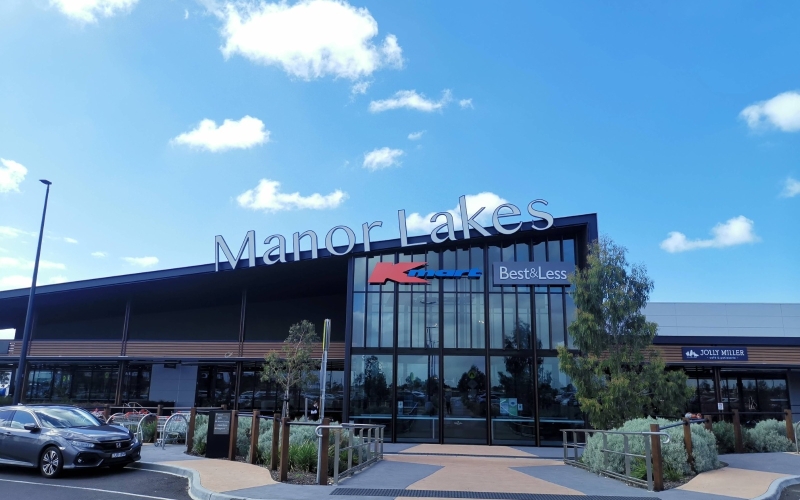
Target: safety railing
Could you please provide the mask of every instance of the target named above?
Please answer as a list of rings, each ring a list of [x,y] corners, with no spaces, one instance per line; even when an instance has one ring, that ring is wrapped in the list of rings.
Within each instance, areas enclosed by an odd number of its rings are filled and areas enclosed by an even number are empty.
[[[340,425],[318,425],[315,430],[316,435],[322,439],[323,445],[319,451],[327,456],[328,447],[325,430],[330,431],[334,433],[334,455],[333,474],[334,484],[338,485],[341,478],[350,476],[383,459],[385,425],[344,423]],[[341,453],[347,451],[347,467],[340,473]],[[346,446],[342,447],[342,436],[347,432]],[[353,465],[355,451],[357,455],[357,464]]]
[[[599,433],[602,437],[602,443],[603,469],[599,472],[604,475],[615,478],[644,487],[649,491],[662,491],[663,483],[661,460],[661,444],[668,444],[670,439],[667,433],[659,430],[655,430],[651,427],[651,432],[634,432],[608,431],[588,429],[568,429],[562,430],[564,463],[589,470],[589,466],[581,461],[581,457],[590,438]],[[646,468],[646,477],[642,479],[631,474],[632,460],[638,458],[644,461]],[[609,467],[609,455],[622,455],[624,460],[624,473],[616,472]],[[623,451],[608,448],[608,439],[609,435],[621,435],[623,440]],[[631,453],[630,439],[643,439],[644,454]],[[572,449],[572,458],[568,451]],[[571,434],[572,440],[567,439]]]

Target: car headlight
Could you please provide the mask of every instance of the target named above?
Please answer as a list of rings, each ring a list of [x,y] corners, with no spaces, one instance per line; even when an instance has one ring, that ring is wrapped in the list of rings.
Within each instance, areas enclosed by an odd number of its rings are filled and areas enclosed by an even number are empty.
[[[70,441],[70,444],[75,447],[81,449],[88,449],[93,448],[95,447],[94,443],[81,441]]]

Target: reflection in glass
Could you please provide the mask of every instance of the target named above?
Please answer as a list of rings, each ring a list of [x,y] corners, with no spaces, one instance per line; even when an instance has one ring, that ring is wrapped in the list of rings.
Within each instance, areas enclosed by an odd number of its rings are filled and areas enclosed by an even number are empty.
[[[534,414],[534,406],[535,402],[534,389],[533,358],[524,356],[510,356],[500,357],[496,356],[491,358],[490,368],[491,398],[490,404],[492,419],[492,444],[518,444],[535,445],[536,433]]]
[[[575,240],[571,239],[563,239],[563,261],[570,263],[577,264],[575,256]]]
[[[367,278],[366,271],[366,257],[358,257],[354,259],[354,291],[364,291],[366,288],[366,282]]]
[[[559,287],[551,287],[550,294],[550,308],[551,330],[552,342],[555,347],[565,345],[565,340],[564,308],[562,301],[563,293],[559,293],[563,290]]]
[[[534,298],[535,318],[535,323],[536,335],[538,344],[541,349],[553,349],[550,338],[550,325],[549,316],[548,295],[545,293],[536,293]]]
[[[380,306],[380,293],[367,293],[367,300],[366,323],[366,347],[379,347]]]
[[[445,356],[444,361],[443,385],[445,406],[443,440],[447,444],[463,443],[476,444],[487,444],[487,423],[488,405],[486,389],[485,356]]]
[[[364,342],[365,312],[366,312],[365,303],[365,293],[354,293],[353,296],[352,332],[352,347],[364,347]]]
[[[392,415],[391,400],[393,375],[391,355],[352,355],[351,360],[350,387],[350,419],[356,423],[370,423],[386,425],[385,436],[391,436],[391,425]]]
[[[548,243],[548,262],[556,262],[561,261],[561,244],[560,240],[549,240]]]
[[[546,246],[545,242],[538,242],[533,245],[533,260],[536,262],[544,262],[547,260],[546,255]]]
[[[537,359],[538,371],[540,446],[551,445],[560,445],[562,441],[561,429],[580,428],[584,425],[584,420],[579,408],[577,398],[577,391],[568,376],[559,370],[558,358],[554,357],[541,357]]]
[[[381,293],[381,324],[380,343],[381,347],[393,347],[394,322],[394,293]]]
[[[397,419],[397,442],[439,442],[438,434],[440,407],[439,357],[423,355],[402,355],[398,357],[397,370],[397,392],[396,397]]]

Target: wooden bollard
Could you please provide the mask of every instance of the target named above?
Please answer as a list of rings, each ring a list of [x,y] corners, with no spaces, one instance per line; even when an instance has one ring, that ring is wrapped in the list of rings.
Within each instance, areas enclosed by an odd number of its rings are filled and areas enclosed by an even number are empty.
[[[106,422],[107,422],[110,416],[110,406],[109,404],[105,404],[104,407],[104,418]]]
[[[285,483],[288,479],[289,459],[289,443],[290,431],[289,418],[283,418],[281,422],[282,432],[280,460],[280,481]]]
[[[256,464],[258,457],[258,449],[260,418],[260,412],[257,410],[253,410],[253,416],[251,426],[251,435],[250,450],[249,463]]]
[[[328,460],[329,438],[330,429],[322,428],[320,448],[317,453],[320,453],[320,470],[318,474],[320,485],[328,485]],[[324,418],[321,425],[326,426],[330,425],[330,418]]]
[[[232,409],[231,414],[230,433],[229,460],[234,461],[236,460],[237,446],[238,424],[238,412]]]
[[[196,407],[192,407],[190,411],[189,420],[187,427],[186,444],[187,449],[186,453],[191,454],[193,450],[193,441],[195,429],[196,414],[197,410]]]
[[[163,412],[163,405],[161,404],[160,403],[157,407],[157,411],[156,415],[158,416],[162,416]]]
[[[687,460],[689,465],[692,472],[696,474],[694,459],[693,454],[692,438],[691,433],[691,424],[689,418],[683,418],[683,425],[684,443],[687,455]]]
[[[271,454],[270,469],[274,471],[278,471],[279,449],[279,441],[281,426],[281,421],[280,414],[275,413],[273,420],[273,428],[272,445]]]
[[[787,435],[787,437],[793,444],[795,441],[795,434],[793,418],[792,413],[790,409],[784,410]]]
[[[663,480],[663,462],[660,435],[652,434],[651,439],[652,469],[654,491],[658,492],[663,491],[664,487]],[[650,431],[654,433],[660,432],[659,424],[650,424]]]
[[[739,412],[737,409],[733,409],[733,421],[735,441],[735,453],[743,453],[744,451],[743,438],[741,425]]]

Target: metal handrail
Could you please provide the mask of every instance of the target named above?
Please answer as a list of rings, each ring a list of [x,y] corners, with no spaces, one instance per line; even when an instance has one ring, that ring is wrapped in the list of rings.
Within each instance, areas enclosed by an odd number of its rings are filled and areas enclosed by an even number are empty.
[[[794,424],[795,428],[795,442],[796,454],[800,454],[799,436],[800,434],[800,421],[798,421],[798,422]]]
[[[590,437],[598,433],[602,434],[603,443],[600,451],[603,455],[603,467],[602,474],[646,487],[649,491],[653,491],[653,472],[651,443],[649,437],[658,435],[662,444],[667,444],[671,441],[668,433],[661,431],[656,432],[650,431],[636,432],[614,431],[607,431],[591,429],[562,429],[563,447],[563,463],[587,469],[587,465],[580,462],[578,450],[584,450]],[[631,477],[631,458],[640,458],[644,460],[646,468],[646,480]],[[625,464],[625,474],[620,474],[608,468],[608,454],[623,455]],[[630,453],[629,440],[631,436],[643,438],[644,454]],[[623,435],[623,451],[609,449],[607,435]],[[577,438],[577,433],[581,433],[585,436],[584,443],[580,443]],[[568,442],[568,433],[572,433],[572,442]],[[573,458],[569,458],[569,449],[573,449]]]
[[[179,441],[181,437],[185,440],[187,435],[188,421],[186,417],[187,413],[177,412],[168,417],[164,422],[163,427],[157,423],[157,427],[156,434],[160,433],[160,437],[156,439],[155,447],[161,446],[164,450],[169,438],[174,435],[174,440]],[[170,421],[182,419],[186,427],[181,431],[170,431],[169,428]]]
[[[318,425],[315,429],[316,437],[321,437],[324,429],[334,432],[334,483],[338,486],[340,477],[347,477],[383,459],[383,450],[385,425],[373,424],[363,424],[343,423],[331,425]],[[341,448],[341,441],[342,433],[346,430],[359,431],[357,436],[351,433],[352,442],[347,447]],[[348,457],[347,469],[340,473],[339,471],[340,455],[342,451],[347,451]],[[358,450],[358,465],[353,465],[353,450]],[[319,454],[328,451],[319,449]]]

